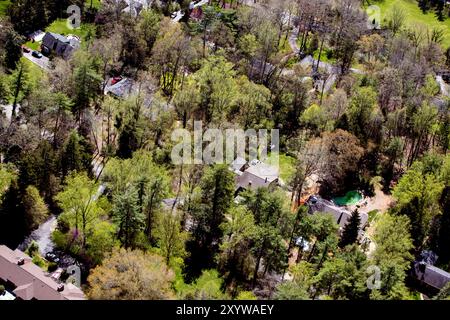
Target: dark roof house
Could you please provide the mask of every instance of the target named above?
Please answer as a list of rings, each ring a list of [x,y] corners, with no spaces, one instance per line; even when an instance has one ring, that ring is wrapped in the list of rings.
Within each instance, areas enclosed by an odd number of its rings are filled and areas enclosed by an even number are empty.
[[[31,257],[19,250],[12,250],[3,245],[0,245],[0,280],[8,285],[13,287],[12,293],[19,299],[26,300],[36,299],[37,300],[85,300],[85,296],[81,289],[72,284],[61,284],[57,282],[48,274],[38,266],[33,263]]]
[[[428,295],[433,295],[439,292],[450,280],[450,273],[435,266],[434,265],[438,258],[436,254],[430,251],[423,251],[421,254],[420,259],[414,262],[414,267],[412,271],[412,274],[418,283],[422,291]]]
[[[42,41],[41,49],[44,54],[54,53],[55,55],[63,57],[64,59],[68,59],[74,51],[80,47],[80,41],[74,36],[68,36],[68,37],[55,33],[47,32],[44,37]]]
[[[331,214],[336,222],[342,230],[347,223],[351,216],[351,212],[344,208],[336,205],[332,202],[324,199],[319,196],[316,195],[309,197],[306,203],[308,206],[308,211],[311,215],[317,212],[323,212]],[[367,213],[359,211],[361,221],[360,228],[360,236],[362,231],[366,225],[369,217]]]
[[[423,262],[414,262],[414,272],[416,279],[420,281],[422,285],[425,289],[427,293],[437,294],[450,280],[450,273],[447,272],[441,269]]]

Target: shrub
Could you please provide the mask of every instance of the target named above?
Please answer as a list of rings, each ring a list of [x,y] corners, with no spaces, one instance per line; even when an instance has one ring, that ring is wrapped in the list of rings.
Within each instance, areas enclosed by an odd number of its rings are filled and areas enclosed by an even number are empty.
[[[53,272],[57,270],[58,266],[55,262],[51,262],[48,264],[47,271],[49,272]]]
[[[34,241],[32,241],[28,248],[28,254],[31,256],[29,257],[34,257],[39,251],[39,245]]]

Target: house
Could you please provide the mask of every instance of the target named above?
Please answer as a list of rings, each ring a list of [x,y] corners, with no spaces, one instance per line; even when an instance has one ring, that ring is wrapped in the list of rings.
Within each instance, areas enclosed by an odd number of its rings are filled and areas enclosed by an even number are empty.
[[[117,77],[113,77],[108,80],[106,85],[105,87],[104,94],[110,94],[115,97],[118,98],[125,99],[129,97],[135,90],[134,89],[135,83],[132,79],[128,78]]]
[[[423,292],[431,296],[437,294],[450,280],[450,273],[443,270],[434,266],[436,262],[438,257],[435,253],[431,251],[426,250],[421,253],[420,258],[414,262],[414,267],[412,270],[412,274],[421,290]]]
[[[236,194],[243,190],[250,189],[254,190],[262,187],[272,189],[278,185],[279,181],[279,171],[277,167],[271,166],[257,160],[254,160],[250,162],[248,167],[241,174],[236,176]]]
[[[245,170],[248,166],[247,167],[247,162],[244,158],[240,157],[237,157],[230,165],[229,169],[238,175],[242,175]]]
[[[335,222],[340,226],[340,232],[344,228],[351,216],[351,212],[342,207],[337,206],[332,202],[324,199],[317,195],[312,195],[314,196],[310,196],[306,203],[308,207],[308,213],[313,214],[317,212],[322,212],[331,214]],[[362,235],[362,231],[366,225],[368,221],[368,214],[364,212],[359,212],[361,221],[360,226],[360,236]]]
[[[17,249],[13,251],[6,246],[0,244],[0,283],[4,285],[6,289],[9,293],[14,295],[16,299],[27,300],[86,300],[85,296],[81,289],[72,284],[62,284],[57,282],[46,272],[32,262],[32,258],[21,251]]]
[[[63,59],[68,59],[74,51],[80,47],[80,42],[78,37],[70,35],[68,37],[55,33],[47,32],[42,40],[41,49],[42,53],[46,55],[53,53],[58,56],[65,58]]]
[[[414,264],[414,270],[413,270],[415,277],[419,282],[423,289],[422,290],[431,295],[437,294],[450,280],[450,273],[447,272],[441,269],[423,262],[417,262],[417,260]]]

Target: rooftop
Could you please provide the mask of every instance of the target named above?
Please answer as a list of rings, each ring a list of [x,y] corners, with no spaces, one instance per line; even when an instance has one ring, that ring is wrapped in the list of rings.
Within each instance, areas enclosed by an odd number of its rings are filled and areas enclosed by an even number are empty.
[[[309,209],[309,213],[312,214],[318,212],[324,212],[332,214],[337,224],[342,228],[347,224],[347,220],[351,217],[351,212],[344,208],[336,205],[332,202],[322,198],[316,195],[310,197],[307,202]],[[368,220],[368,214],[364,212],[359,211],[361,221],[360,230],[364,228]]]
[[[419,280],[434,288],[438,290],[442,289],[450,280],[450,273],[446,272],[446,271],[431,265],[430,265],[425,262],[416,262],[414,265],[414,270],[416,275]]]
[[[237,188],[244,188],[242,189],[250,188],[254,189],[262,187],[268,187],[273,182],[278,181],[279,177],[279,171],[277,167],[271,166],[259,161],[257,162],[252,161],[249,166],[242,174],[237,176]]]
[[[31,257],[19,250],[12,250],[5,246],[0,244],[0,278],[5,281],[9,281],[17,287],[12,292],[19,298],[25,300],[29,300],[34,298],[38,300],[84,300],[85,296],[82,290],[72,284],[64,284],[63,291],[58,291],[60,284],[51,278],[49,274],[33,263]]]

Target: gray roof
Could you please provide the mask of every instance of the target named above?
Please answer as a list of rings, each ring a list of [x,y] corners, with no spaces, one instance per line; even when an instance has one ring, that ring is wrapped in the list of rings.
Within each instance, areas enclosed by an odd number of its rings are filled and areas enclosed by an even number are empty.
[[[230,164],[230,168],[234,171],[238,171],[242,170],[242,169],[247,163],[247,161],[245,159],[241,157],[238,157]]]
[[[105,89],[105,93],[110,93],[116,96],[117,97],[123,98],[127,98],[132,92],[133,86],[134,86],[134,82],[133,80],[128,78],[125,78],[120,81],[116,83],[113,85],[107,85]]]
[[[331,214],[334,218],[335,222],[342,228],[346,225],[351,216],[351,212],[346,209],[347,208],[337,206],[332,202],[324,199],[316,195],[317,196],[312,196],[308,199],[307,204],[309,208],[309,213],[313,214],[317,212],[323,212]],[[368,214],[364,212],[359,211],[361,222],[360,229],[363,229],[367,223],[368,219]]]
[[[48,32],[48,34],[50,34],[53,38],[57,40],[65,43],[69,43],[70,42],[68,38],[62,35],[56,33]]]
[[[236,182],[237,188],[241,188],[245,189],[249,188],[252,189],[256,189],[262,187],[268,187],[274,182],[278,181],[279,175],[278,168],[260,162],[251,166],[246,169],[242,175],[237,175]]]
[[[68,58],[74,50],[80,48],[80,43],[76,36],[71,36],[67,37],[56,33],[47,32],[42,40],[42,44],[46,49],[46,50],[55,52],[56,54],[65,58]]]
[[[439,290],[443,288],[450,280],[450,273],[431,265],[427,264],[424,262],[416,262],[414,266],[414,270],[416,275],[418,279],[426,284]]]

